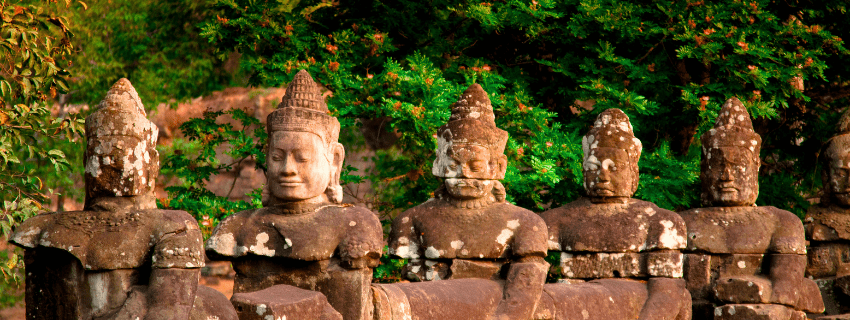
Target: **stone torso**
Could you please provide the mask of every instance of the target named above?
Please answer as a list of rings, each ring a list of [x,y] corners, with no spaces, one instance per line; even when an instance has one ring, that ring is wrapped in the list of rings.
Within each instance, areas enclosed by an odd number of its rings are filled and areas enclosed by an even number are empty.
[[[319,290],[318,286],[326,277],[329,270],[351,266],[352,261],[360,262],[355,267],[374,267],[379,259],[383,245],[381,225],[376,216],[366,209],[352,206],[326,205],[316,209],[301,213],[286,212],[280,208],[272,207],[243,211],[228,218],[219,225],[207,243],[207,254],[214,259],[231,260],[237,273],[236,292],[256,291],[278,284],[287,284],[311,290]]]
[[[34,217],[24,222],[12,237],[12,243],[26,248],[25,261],[30,276],[27,280],[28,300],[52,301],[56,304],[39,309],[49,309],[59,306],[56,310],[36,310],[30,316],[35,318],[78,319],[110,319],[127,310],[130,300],[140,303],[142,295],[133,293],[135,288],[147,286],[151,268],[199,268],[204,265],[202,236],[194,219],[185,212],[160,210],[136,210],[123,212],[79,211],[48,214]]]
[[[239,212],[223,221],[214,232],[212,237],[207,242],[207,254],[228,260],[251,255],[307,261],[327,260],[334,256],[339,256],[342,260],[380,256],[382,233],[379,222],[373,213],[365,209],[351,206],[327,205],[314,211],[303,213],[285,213],[275,207],[264,208]]]
[[[688,239],[687,251],[705,252],[711,254],[757,254],[774,253],[805,254],[806,250],[802,225],[797,217],[790,212],[767,206],[761,207],[717,207],[693,209],[680,213],[688,227]]]
[[[588,198],[581,198],[562,207],[550,210],[541,214],[549,229],[549,249],[568,252],[598,252],[613,253],[636,252],[659,249],[679,250],[685,247],[684,221],[674,212],[660,208],[649,202],[630,198],[628,204],[618,203],[593,204]]]
[[[432,199],[420,205],[404,212],[395,219],[389,242],[390,253],[399,257],[411,259],[411,272],[418,274],[419,280],[449,279],[452,275],[447,268],[453,268],[455,275],[451,278],[467,277],[476,274],[487,279],[498,274],[503,264],[514,258],[531,255],[544,256],[546,252],[546,228],[539,216],[527,210],[505,203],[496,203],[480,208],[459,208],[444,200]]]

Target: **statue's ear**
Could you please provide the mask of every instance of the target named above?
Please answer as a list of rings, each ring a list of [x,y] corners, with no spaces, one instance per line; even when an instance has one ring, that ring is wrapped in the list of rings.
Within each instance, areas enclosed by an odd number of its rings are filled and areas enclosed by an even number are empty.
[[[330,177],[329,183],[326,192],[330,201],[334,203],[341,203],[343,199],[343,191],[340,182],[340,178],[345,155],[344,147],[339,143],[333,142],[330,143],[328,152],[330,153],[329,157],[331,170],[329,171]]]
[[[506,173],[507,165],[507,156],[503,154],[499,154],[496,160],[496,167],[494,168],[493,175],[495,180],[499,180],[504,179]]]
[[[329,144],[331,156],[329,158],[331,162],[331,166],[333,171],[332,174],[335,176],[332,176],[332,183],[339,184],[339,180],[345,156],[345,151],[343,145],[337,142],[333,142]]]

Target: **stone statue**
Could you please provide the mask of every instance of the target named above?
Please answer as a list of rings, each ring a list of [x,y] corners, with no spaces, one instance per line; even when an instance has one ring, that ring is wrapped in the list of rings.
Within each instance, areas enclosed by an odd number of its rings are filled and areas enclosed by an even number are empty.
[[[365,208],[342,204],[342,189],[339,182],[345,150],[338,140],[340,124],[329,112],[317,85],[305,70],[301,70],[290,83],[279,107],[266,118],[269,143],[267,158],[267,187],[269,198],[262,208],[239,212],[221,222],[207,242],[207,253],[212,259],[231,260],[236,273],[233,302],[242,318],[241,306],[260,306],[275,319],[286,316],[290,319],[301,317],[307,319],[323,317],[333,319],[337,310],[345,320],[371,318],[372,306],[370,285],[373,267],[377,266],[383,249],[382,228],[377,216]],[[293,306],[295,296],[309,296],[316,304],[314,314]],[[320,307],[329,302],[333,309]],[[259,310],[243,311],[251,314]],[[277,310],[270,304],[279,305]]]
[[[681,213],[688,229],[685,263],[685,279],[693,299],[694,319],[805,319],[805,312],[820,313],[825,309],[818,289],[812,280],[804,278],[806,263],[806,246],[803,226],[799,218],[787,211],[767,206],[755,206],[758,190],[759,153],[762,140],[753,130],[749,113],[736,97],[725,102],[712,129],[701,136],[703,158],[701,162],[702,203],[710,207],[687,210]]]
[[[691,309],[690,298],[682,278],[683,270],[681,249],[685,247],[686,224],[676,212],[660,208],[652,203],[631,198],[638,186],[639,179],[638,164],[643,144],[635,137],[628,116],[618,109],[607,109],[598,116],[593,126],[582,141],[584,178],[584,186],[587,195],[562,207],[546,211],[541,214],[549,229],[549,251],[561,251],[559,264],[550,271],[560,277],[571,279],[568,284],[548,284],[544,290],[553,300],[560,314],[578,313],[576,306],[592,295],[609,307],[601,308],[588,305],[583,309],[589,319],[690,319]],[[648,284],[644,285],[636,281],[614,278],[648,279]],[[580,282],[594,279],[609,279],[600,281]],[[609,296],[614,305],[605,301]]]
[[[810,207],[804,222],[807,240],[811,241],[808,250],[808,264],[806,270],[808,276],[814,277],[820,288],[825,304],[827,315],[843,314],[850,317],[850,177],[850,127],[850,112],[846,112],[841,118],[837,127],[838,134],[829,141],[823,154],[824,163],[823,176],[824,195],[820,204]]]
[[[381,310],[381,303],[377,302],[379,319],[402,319],[411,317],[421,319],[530,319],[541,294],[548,266],[544,259],[546,252],[546,226],[538,216],[530,211],[505,202],[505,189],[499,181],[504,178],[507,162],[504,150],[509,134],[495,126],[493,109],[486,92],[477,84],[472,84],[451,107],[451,116],[448,123],[438,129],[436,158],[431,174],[444,179],[432,199],[400,214],[394,220],[389,241],[389,252],[397,257],[410,259],[405,271],[411,281],[433,281],[403,284],[375,285],[377,297],[381,298],[388,310]]]
[[[27,319],[217,319],[236,319],[236,314],[224,295],[210,288],[198,285],[200,270],[204,265],[202,235],[194,218],[184,211],[158,210],[152,193],[159,168],[159,155],[155,148],[159,129],[147,119],[143,106],[135,90],[126,78],[114,84],[96,110],[86,120],[85,182],[86,192],[84,211],[60,212],[36,216],[25,221],[12,236],[10,242],[25,249],[26,286]]]

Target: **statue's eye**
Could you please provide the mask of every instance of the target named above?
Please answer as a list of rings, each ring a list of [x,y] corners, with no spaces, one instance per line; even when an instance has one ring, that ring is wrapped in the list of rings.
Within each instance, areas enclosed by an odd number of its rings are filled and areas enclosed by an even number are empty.
[[[484,170],[485,169],[485,165],[483,161],[472,161],[469,166],[470,166],[470,170],[473,172],[480,172]]]

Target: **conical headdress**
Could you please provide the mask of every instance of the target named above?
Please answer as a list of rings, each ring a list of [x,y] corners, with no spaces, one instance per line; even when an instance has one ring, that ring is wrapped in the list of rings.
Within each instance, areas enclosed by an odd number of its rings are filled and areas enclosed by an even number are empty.
[[[158,129],[152,122],[148,120],[142,103],[135,89],[127,78],[122,78],[111,87],[104,98],[96,107],[96,111],[86,118],[85,128],[86,136],[89,140],[109,136],[129,136],[150,141],[155,145],[158,133]]]
[[[733,97],[727,100],[722,107],[713,128],[701,136],[701,140],[704,154],[707,154],[711,148],[729,147],[736,147],[745,149],[750,151],[756,164],[760,164],[759,154],[762,141],[760,137],[754,130],[750,116],[746,108],[738,99]]]
[[[87,141],[85,160],[85,171],[87,199],[100,196],[127,196],[143,194],[151,190],[159,171],[159,155],[155,148],[158,136],[158,127],[147,119],[141,100],[129,80],[122,78],[114,84],[92,114],[86,118],[85,124]]]
[[[479,84],[473,84],[464,91],[460,99],[451,106],[451,116],[448,123],[440,127],[437,132],[438,137],[444,141],[450,141],[454,144],[468,144],[477,145],[488,148],[492,154],[503,154],[508,138],[508,133],[496,127],[493,109],[487,94]]]
[[[270,134],[275,131],[292,131],[311,132],[321,137],[327,143],[338,141],[340,122],[334,117],[329,115],[329,111],[317,84],[306,70],[300,70],[286,88],[286,92],[276,110],[267,116],[267,130]]]
[[[631,161],[631,165],[637,165],[642,151],[642,143],[635,137],[629,117],[619,109],[615,108],[611,108],[606,110],[599,114],[593,126],[586,135],[582,138],[582,145],[585,161],[594,148],[614,148],[623,150],[627,153]]]
[[[642,144],[640,140],[635,137],[629,117],[619,109],[615,108],[611,108],[606,110],[599,114],[593,126],[586,135],[582,138],[582,147],[584,155],[583,160],[587,160],[589,156],[594,156],[596,148],[610,148],[623,150],[628,155],[629,161],[628,168],[633,172],[629,175],[632,181],[630,193],[634,193],[638,187],[639,181],[639,169],[638,164],[642,151]]]

